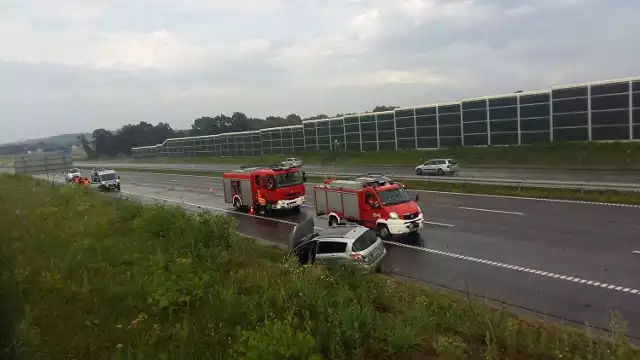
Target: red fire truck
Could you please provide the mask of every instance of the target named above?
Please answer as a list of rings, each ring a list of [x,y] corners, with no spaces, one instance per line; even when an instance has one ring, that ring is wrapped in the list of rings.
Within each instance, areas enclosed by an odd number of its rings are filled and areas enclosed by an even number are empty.
[[[258,208],[258,189],[262,195],[266,203],[264,207],[265,212],[284,209],[298,209],[305,201],[305,189],[304,184],[307,176],[296,168],[288,168],[277,165],[261,167],[249,167],[234,171],[223,173],[223,186],[225,202],[230,203],[235,207],[242,210],[246,210],[251,206]]]
[[[329,226],[347,222],[354,222],[375,230],[380,238],[387,240],[393,235],[418,232],[423,226],[423,216],[421,208],[417,205],[418,196],[412,199],[401,185],[375,181],[367,181],[335,180],[335,178],[326,178],[324,185],[313,186],[314,192],[317,216],[328,215],[329,219]]]

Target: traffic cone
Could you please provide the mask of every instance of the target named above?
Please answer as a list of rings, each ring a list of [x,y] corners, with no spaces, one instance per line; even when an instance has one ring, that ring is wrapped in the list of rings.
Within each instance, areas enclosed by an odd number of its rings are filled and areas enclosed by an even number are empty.
[[[255,211],[253,206],[250,206],[250,212],[249,212],[251,215],[255,215]]]

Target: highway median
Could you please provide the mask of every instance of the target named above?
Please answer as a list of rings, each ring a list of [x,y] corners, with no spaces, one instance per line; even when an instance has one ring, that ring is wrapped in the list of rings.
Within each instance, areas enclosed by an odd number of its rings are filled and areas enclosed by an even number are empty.
[[[207,212],[187,213],[183,208],[163,205],[145,205],[77,187],[63,186],[18,175],[1,174],[0,179],[0,229],[4,239],[0,243],[0,317],[0,359],[131,359],[135,358],[166,359],[472,359],[637,359],[640,353],[627,342],[623,322],[615,316],[606,338],[577,329],[527,318],[467,297],[434,290],[381,275],[363,275],[348,267],[328,269],[320,265],[302,266],[280,249],[259,244],[237,232],[237,223],[231,217]]]
[[[410,190],[434,191],[486,195],[507,196],[527,198],[596,202],[602,203],[640,205],[640,191],[626,191],[607,189],[596,190],[588,189],[582,189],[538,187],[514,184],[507,185],[482,184],[467,182],[454,182],[442,181],[438,179],[412,180],[396,179],[404,184]],[[222,171],[163,169],[124,168],[120,167],[115,170],[123,172],[134,172],[215,177],[222,177]],[[318,176],[309,176],[307,180],[311,183],[321,183],[323,179]],[[349,178],[344,176],[337,176],[341,178]]]

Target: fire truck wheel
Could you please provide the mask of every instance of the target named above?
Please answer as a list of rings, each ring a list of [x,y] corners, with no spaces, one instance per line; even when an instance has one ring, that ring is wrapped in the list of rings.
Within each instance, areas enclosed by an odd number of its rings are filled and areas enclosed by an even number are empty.
[[[383,240],[388,240],[391,238],[391,234],[387,225],[383,224],[379,224],[377,227],[377,232],[379,237]]]
[[[301,207],[299,206],[295,206],[297,207],[292,208],[292,211],[296,212],[300,212],[301,211]]]
[[[240,209],[240,202],[239,198],[235,198],[233,201],[233,205],[235,209]]]
[[[336,226],[340,223],[339,222],[338,220],[335,216],[331,216],[329,217],[329,221],[328,223],[329,227]]]

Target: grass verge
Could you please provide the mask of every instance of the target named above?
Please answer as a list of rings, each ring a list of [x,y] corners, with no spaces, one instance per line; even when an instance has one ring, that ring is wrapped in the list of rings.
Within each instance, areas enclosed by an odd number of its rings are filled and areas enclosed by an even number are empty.
[[[640,354],[624,340],[624,323],[614,318],[611,338],[603,339],[581,331],[526,319],[466,298],[445,294],[381,276],[362,276],[348,268],[301,267],[277,248],[263,247],[237,234],[234,219],[205,212],[192,215],[177,207],[149,206],[102,196],[83,188],[63,187],[17,175],[1,175],[0,180],[0,227],[5,238],[0,243],[1,288],[0,357],[20,359],[305,359],[503,359],[636,359]]]
[[[5,156],[0,156],[0,166],[5,165],[7,165],[13,163],[13,157]]]
[[[618,204],[633,204],[640,205],[640,192],[609,190],[596,190],[564,189],[501,185],[493,185],[466,183],[453,183],[440,181],[418,180],[400,180],[410,190],[440,191],[445,192],[464,193],[521,197],[596,202]],[[117,168],[118,171],[151,173],[221,177],[223,172],[199,170],[148,169],[130,168]],[[321,183],[322,179],[318,177],[310,176],[307,181]]]
[[[308,164],[331,165],[392,165],[415,166],[431,158],[455,158],[464,166],[488,166],[530,168],[591,169],[618,169],[623,170],[640,169],[640,142],[554,142],[556,143],[520,146],[463,147],[432,150],[412,150],[365,152],[333,152],[329,151],[298,153],[290,155],[302,158]],[[138,160],[142,162],[212,163],[221,164],[265,164],[278,163],[283,160],[283,155],[266,155],[253,157],[220,157],[148,158]]]

